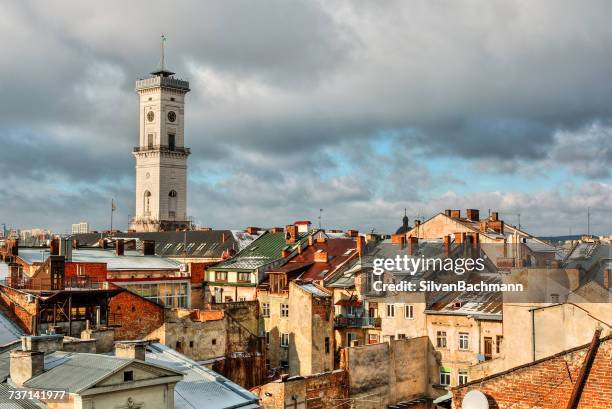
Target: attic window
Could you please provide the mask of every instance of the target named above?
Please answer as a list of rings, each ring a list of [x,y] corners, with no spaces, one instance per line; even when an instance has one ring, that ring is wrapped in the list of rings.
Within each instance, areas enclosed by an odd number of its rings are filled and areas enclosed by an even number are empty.
[[[123,375],[124,379],[124,383],[125,382],[133,381],[134,379],[133,375],[133,371],[124,371]]]

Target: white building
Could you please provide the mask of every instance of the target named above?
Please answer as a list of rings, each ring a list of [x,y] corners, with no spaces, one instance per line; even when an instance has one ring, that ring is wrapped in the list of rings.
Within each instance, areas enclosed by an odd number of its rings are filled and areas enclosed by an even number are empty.
[[[82,222],[78,223],[72,224],[72,234],[82,234],[89,233],[89,224],[86,222]]]
[[[151,77],[136,81],[136,90],[139,96],[140,109],[139,118],[139,146],[132,151],[136,161],[136,204],[135,215],[130,224],[130,231],[157,231],[183,229],[191,227],[186,213],[187,197],[187,158],[190,152],[184,145],[184,105],[186,93],[190,91],[188,82],[174,77],[174,73],[165,69],[164,62],[162,37],[162,59],[161,68],[151,73]]]

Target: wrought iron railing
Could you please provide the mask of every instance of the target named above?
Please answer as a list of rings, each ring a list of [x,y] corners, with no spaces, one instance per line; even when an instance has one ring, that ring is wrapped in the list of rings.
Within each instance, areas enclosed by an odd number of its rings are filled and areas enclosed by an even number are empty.
[[[165,152],[173,152],[186,154],[190,154],[190,148],[182,147],[175,147],[177,146],[172,147],[168,145],[149,145],[151,146],[137,147],[133,147],[133,152],[140,152],[155,151],[157,150]]]
[[[375,317],[348,317],[340,316],[335,318],[335,325],[337,328],[341,328],[354,327],[352,328],[369,327],[380,328],[381,324],[381,318]]]

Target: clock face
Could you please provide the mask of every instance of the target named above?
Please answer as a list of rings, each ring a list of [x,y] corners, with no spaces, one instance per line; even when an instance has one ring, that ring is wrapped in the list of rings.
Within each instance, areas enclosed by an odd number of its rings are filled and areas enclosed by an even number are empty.
[[[168,115],[168,120],[171,122],[175,122],[176,118],[176,113],[173,111],[169,111],[167,117]]]
[[[153,122],[153,121],[155,117],[155,115],[153,111],[149,111],[147,114],[147,118],[149,122]]]

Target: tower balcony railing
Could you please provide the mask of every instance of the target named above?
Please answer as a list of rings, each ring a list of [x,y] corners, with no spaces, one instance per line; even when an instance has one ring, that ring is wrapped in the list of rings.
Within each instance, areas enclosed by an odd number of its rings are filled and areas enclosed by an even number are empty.
[[[180,147],[175,147],[177,146],[172,147],[168,145],[152,145],[150,146],[138,147],[134,147],[133,152],[147,152],[152,151],[173,152],[180,153],[190,155],[190,148]]]
[[[154,76],[150,78],[143,79],[136,81],[136,90],[139,90],[157,87],[165,87],[178,89],[187,92],[189,91],[189,82],[177,78],[169,77],[158,76]]]

